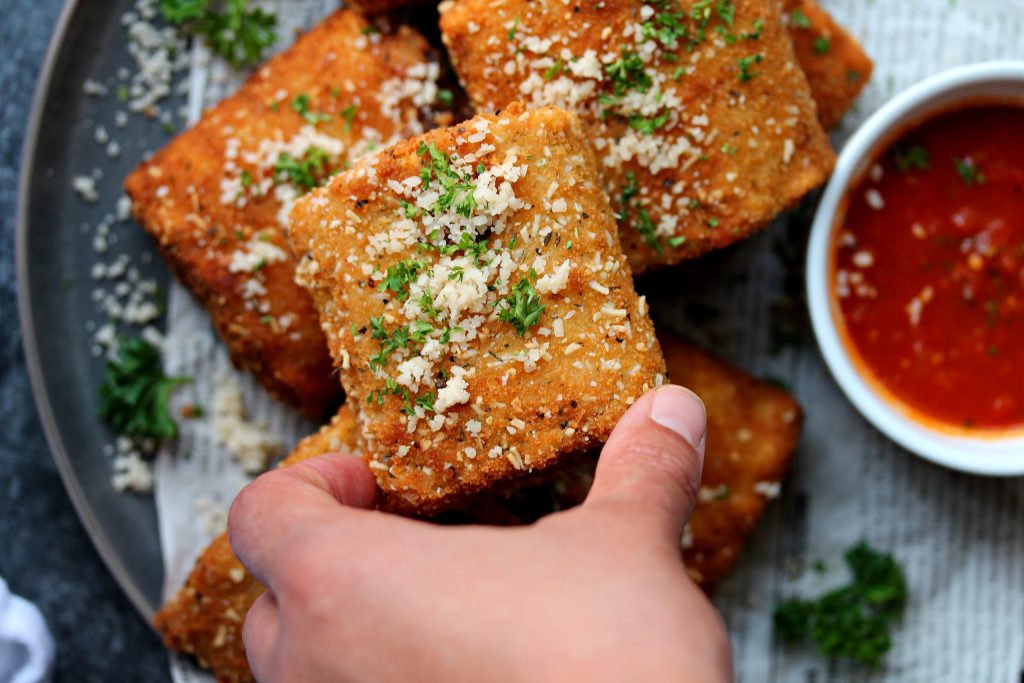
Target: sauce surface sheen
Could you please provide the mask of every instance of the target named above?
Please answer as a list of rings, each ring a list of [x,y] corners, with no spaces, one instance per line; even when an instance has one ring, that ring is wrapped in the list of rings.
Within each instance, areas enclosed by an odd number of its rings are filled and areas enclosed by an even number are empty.
[[[833,244],[833,298],[844,322],[848,342],[878,383],[914,411],[955,428],[998,430],[1024,426],[1024,107],[1009,105],[974,106],[937,116],[909,132],[882,154],[848,197],[848,206]]]

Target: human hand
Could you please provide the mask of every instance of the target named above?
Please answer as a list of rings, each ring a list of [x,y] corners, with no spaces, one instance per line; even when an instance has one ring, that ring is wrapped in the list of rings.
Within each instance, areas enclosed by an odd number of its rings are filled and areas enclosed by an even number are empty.
[[[263,475],[241,492],[231,509],[228,533],[237,556],[268,590],[253,605],[245,622],[244,639],[251,668],[261,682],[403,681],[667,681],[707,683],[732,680],[729,644],[720,616],[682,568],[679,537],[693,507],[701,476],[706,422],[703,404],[691,392],[669,385],[642,396],[621,419],[602,452],[591,492],[581,507],[547,516],[531,526],[510,528],[440,526],[373,511],[377,488],[365,463],[352,456],[326,455]]]

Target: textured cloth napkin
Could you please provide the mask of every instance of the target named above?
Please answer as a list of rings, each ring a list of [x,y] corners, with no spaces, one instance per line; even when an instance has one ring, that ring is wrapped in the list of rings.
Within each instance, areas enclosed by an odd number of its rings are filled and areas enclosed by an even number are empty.
[[[5,581],[0,577],[0,683],[38,683],[49,680],[54,657],[54,643],[42,614],[33,604],[11,593]]]

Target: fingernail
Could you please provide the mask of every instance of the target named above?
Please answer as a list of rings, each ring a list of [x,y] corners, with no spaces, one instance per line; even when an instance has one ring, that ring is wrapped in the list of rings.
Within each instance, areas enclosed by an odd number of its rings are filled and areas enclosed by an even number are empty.
[[[692,391],[676,385],[668,385],[659,389],[654,395],[650,411],[650,418],[656,423],[681,436],[703,457],[706,439],[707,424],[706,409],[701,399]]]

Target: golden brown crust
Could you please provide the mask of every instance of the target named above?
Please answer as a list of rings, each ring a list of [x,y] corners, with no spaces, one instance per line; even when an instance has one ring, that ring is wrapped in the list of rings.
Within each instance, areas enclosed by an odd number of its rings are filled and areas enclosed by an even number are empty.
[[[406,26],[392,33],[363,35],[368,22],[355,11],[339,11],[300,38],[295,45],[260,68],[239,92],[209,110],[194,128],[178,137],[129,176],[125,184],[136,218],[157,240],[164,256],[180,279],[205,304],[236,365],[253,372],[274,395],[301,408],[307,415],[320,420],[336,407],[342,396],[315,312],[306,292],[294,283],[294,263],[288,251],[280,216],[303,186],[296,176],[278,174],[274,168],[285,153],[300,159],[313,147],[326,152],[319,176],[376,146],[422,131],[429,113],[422,109],[437,96],[430,77],[439,71],[425,40]],[[296,109],[296,100],[306,96],[306,120]],[[401,92],[411,82],[413,92]]]
[[[672,381],[692,388],[703,399],[708,411],[708,437],[701,494],[683,539],[685,565],[705,590],[712,590],[734,565],[746,540],[786,472],[799,437],[802,415],[799,405],[787,392],[757,379],[672,334],[661,331],[659,335]],[[203,665],[214,670],[220,682],[251,681],[241,640],[241,625],[249,606],[263,590],[236,561],[223,535],[202,554],[185,587],[160,610],[155,622],[170,649],[195,655]],[[505,497],[481,496],[471,501],[466,510],[446,516],[446,522],[516,525],[583,502],[592,480],[593,462],[567,469],[540,485],[528,486]],[[356,430],[353,412],[346,405],[331,424],[299,444],[282,465],[288,465],[325,452],[355,450]]]
[[[819,122],[805,77],[796,65],[792,44],[783,27],[777,0],[738,0],[733,15],[707,10],[700,22],[690,19],[693,2],[683,2],[688,37],[664,44],[660,38],[648,38],[643,23],[658,24],[646,14],[654,9],[637,0],[609,0],[602,3],[454,0],[441,4],[443,36],[456,70],[475,106],[487,112],[524,97],[531,105],[556,104],[577,110],[590,127],[588,137],[596,147],[614,209],[626,217],[621,232],[623,247],[635,272],[697,256],[750,235],[819,184],[831,170],[835,158]]]
[[[873,70],[873,63],[858,41],[848,32],[815,0],[786,0],[784,4],[789,32],[793,41],[796,58],[805,74],[817,105],[819,118],[826,129],[834,128],[853,104],[869,81]]]
[[[697,504],[683,538],[684,559],[691,574],[706,589],[712,589],[731,569],[768,501],[778,495],[779,484],[787,471],[798,441],[802,423],[802,410],[790,393],[750,375],[675,335],[659,331],[671,382],[689,387],[703,399],[708,412],[708,433],[702,484]]]
[[[169,649],[194,656],[200,665],[213,671],[220,683],[248,683],[254,680],[247,664],[242,637],[242,627],[249,608],[264,589],[245,569],[232,552],[226,534],[220,534],[199,557],[184,587],[161,608],[154,618],[154,624]],[[301,441],[280,466],[288,466],[327,452],[355,452],[355,416],[349,406],[342,406],[337,415],[317,433]]]
[[[663,365],[644,302],[636,296],[616,235],[615,223],[577,116],[551,107],[527,112],[513,106],[498,116],[485,116],[402,143],[338,176],[326,187],[299,201],[292,215],[292,246],[302,261],[297,272],[320,308],[323,325],[349,397],[358,402],[364,447],[382,490],[384,508],[430,515],[500,481],[552,467],[563,457],[603,442],[628,405],[659,380]],[[437,179],[423,185],[426,145],[434,145],[443,158],[457,151],[478,198],[471,219],[458,216],[456,207],[434,216]],[[544,312],[523,335],[499,317],[514,289],[532,278]],[[405,325],[426,324],[427,339],[376,355]],[[402,293],[386,291],[389,269],[416,262],[419,269]],[[452,250],[448,228],[479,240],[484,252],[475,260],[460,249]],[[414,365],[423,365],[423,382],[411,380]],[[449,343],[437,341],[446,326],[453,329]],[[439,310],[430,315],[421,294]]]
[[[670,381],[693,389],[704,401],[708,415],[708,431],[703,478],[698,500],[682,540],[685,565],[695,580],[706,590],[712,590],[731,569],[768,501],[777,494],[778,485],[788,468],[799,437],[803,412],[791,395],[728,364],[695,345],[661,329],[658,334],[666,360]],[[552,481],[521,489],[507,496],[482,497],[471,502],[467,509],[452,518],[458,522],[508,525],[528,523],[544,515],[583,503],[592,482],[594,461],[558,473]]]

